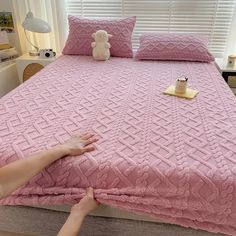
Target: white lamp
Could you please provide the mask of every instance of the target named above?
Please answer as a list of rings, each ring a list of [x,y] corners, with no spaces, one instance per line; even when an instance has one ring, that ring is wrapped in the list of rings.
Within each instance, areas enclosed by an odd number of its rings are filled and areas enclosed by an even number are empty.
[[[37,18],[36,19],[31,11],[29,12],[28,12],[24,21],[22,24],[22,25],[24,29],[25,35],[27,40],[35,49],[34,51],[30,51],[29,54],[32,56],[38,56],[39,54],[39,49],[37,46],[30,42],[29,38],[27,37],[26,30],[29,31],[39,33],[47,33],[51,32],[51,28],[49,24],[45,21],[41,19]]]

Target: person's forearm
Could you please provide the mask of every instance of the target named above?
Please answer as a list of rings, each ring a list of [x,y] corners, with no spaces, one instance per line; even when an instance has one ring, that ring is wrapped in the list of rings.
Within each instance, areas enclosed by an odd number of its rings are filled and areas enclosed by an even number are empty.
[[[28,157],[11,163],[1,168],[0,169],[0,199],[7,196],[17,189],[17,188],[21,186],[30,180],[34,176],[47,166],[55,161],[60,158],[67,155],[68,151],[61,145],[56,147],[55,147],[50,150],[40,152],[32,155]]]
[[[57,236],[78,236],[78,234],[79,232],[84,219],[84,217],[83,215],[75,216],[71,214],[70,215],[65,223],[61,229]]]

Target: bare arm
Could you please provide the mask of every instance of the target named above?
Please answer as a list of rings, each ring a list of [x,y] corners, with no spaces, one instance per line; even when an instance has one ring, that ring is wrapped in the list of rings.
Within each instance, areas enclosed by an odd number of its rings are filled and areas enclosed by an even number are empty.
[[[0,199],[9,195],[19,187],[25,183],[29,180],[35,175],[48,165],[60,158],[64,156],[69,154],[67,150],[62,146],[59,146],[47,151],[43,151],[33,155],[27,158],[13,162],[7,165],[0,169]]]
[[[92,135],[88,134],[84,134],[82,135],[73,137],[63,144],[55,147],[49,150],[46,150],[32,155],[28,157],[11,163],[1,168],[0,169],[0,199],[6,197],[16,190],[16,189],[24,184],[30,180],[34,176],[47,166],[59,159],[67,155],[80,155],[86,152],[93,151],[94,147],[91,144],[97,141]]]
[[[80,202],[72,207],[71,212],[67,220],[61,229],[57,236],[77,236],[78,234],[84,219],[86,216],[88,214],[94,210],[98,207],[98,203],[94,198],[93,190],[92,188],[88,188],[86,192],[86,194]]]
[[[82,224],[85,217],[83,216],[75,216],[71,214],[70,214],[65,223],[61,229],[57,236],[78,236],[78,234],[80,230]]]

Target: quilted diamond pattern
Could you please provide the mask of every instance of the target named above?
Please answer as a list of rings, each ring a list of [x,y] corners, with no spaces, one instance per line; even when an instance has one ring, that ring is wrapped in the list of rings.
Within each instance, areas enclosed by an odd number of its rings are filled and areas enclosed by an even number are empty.
[[[67,41],[65,46],[63,50],[63,54],[86,55],[92,55],[92,51],[91,44],[93,40],[91,35],[98,30],[106,30],[110,34],[114,36],[109,40],[111,45],[110,52],[111,56],[124,57],[133,57],[132,46],[132,34],[136,21],[136,17],[132,17],[121,19],[92,19],[73,16],[68,16],[69,26],[69,33]]]
[[[124,58],[112,58],[104,63],[95,62],[92,57],[80,56],[63,56],[0,100],[0,166],[29,154],[61,143],[73,133],[87,131],[96,133],[99,139],[96,151],[77,157],[69,157],[59,160],[48,167],[10,197],[0,201],[1,204],[54,204],[74,203],[82,197],[85,187],[90,186],[95,187],[95,196],[102,203],[136,212],[148,214],[167,222],[179,224],[184,226],[235,235],[236,227],[236,116],[235,97],[226,84],[213,63],[136,61]],[[184,75],[189,77],[189,86],[200,90],[199,94],[193,101],[162,95],[165,88],[176,81],[176,77]]]
[[[152,33],[143,34],[140,38],[140,46],[135,56],[136,59],[145,60],[173,60],[194,61],[207,62],[214,61],[214,57],[209,51],[207,47],[208,42],[207,37],[200,35],[186,34],[164,33],[156,34]]]

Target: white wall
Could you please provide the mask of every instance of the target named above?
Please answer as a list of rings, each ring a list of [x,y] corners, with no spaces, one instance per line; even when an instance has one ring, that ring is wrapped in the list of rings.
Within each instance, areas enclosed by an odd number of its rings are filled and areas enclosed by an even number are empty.
[[[20,43],[19,38],[17,33],[16,32],[14,33],[8,33],[8,37],[11,44],[13,46],[17,48],[19,53],[21,54]],[[12,1],[10,0],[0,0],[0,11],[2,11],[13,12],[13,8]],[[16,24],[14,14],[13,15],[14,24]]]
[[[19,81],[15,63],[12,64],[1,68],[0,69],[0,97],[1,97],[6,94],[13,89],[19,85]],[[19,38],[17,33],[16,32],[14,33],[8,33],[8,37],[11,45],[17,48],[18,51],[20,55],[21,54]],[[13,12],[12,0],[0,0],[0,11]],[[15,21],[14,14],[13,16],[14,24],[16,23]]]

